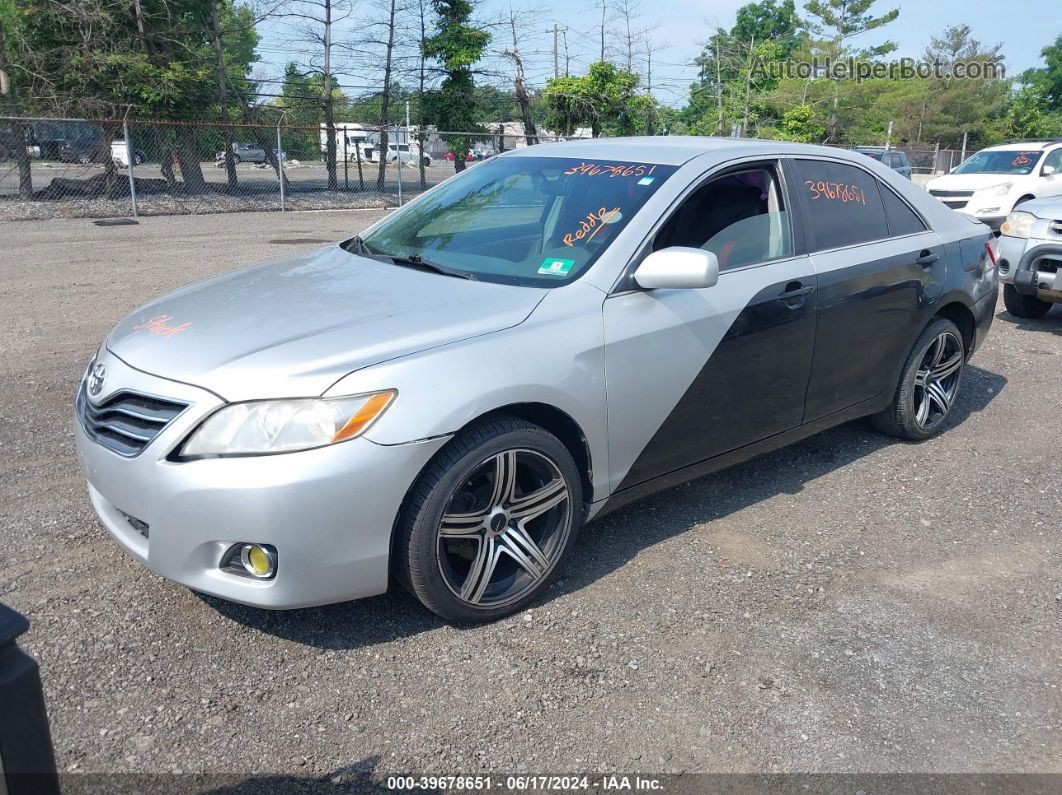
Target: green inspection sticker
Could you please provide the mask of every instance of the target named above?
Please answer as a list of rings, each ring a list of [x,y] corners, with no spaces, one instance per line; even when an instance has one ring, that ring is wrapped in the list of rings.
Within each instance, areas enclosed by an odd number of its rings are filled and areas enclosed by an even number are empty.
[[[551,258],[546,258],[540,266],[537,272],[541,275],[566,276],[570,271],[574,264],[574,260]]]

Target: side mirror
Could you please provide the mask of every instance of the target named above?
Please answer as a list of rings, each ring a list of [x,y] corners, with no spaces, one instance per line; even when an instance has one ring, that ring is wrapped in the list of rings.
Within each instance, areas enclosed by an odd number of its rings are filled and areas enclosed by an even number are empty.
[[[1050,176],[1054,175],[1057,171],[1057,167],[1050,165],[1045,165],[1042,169],[1042,174],[1045,176]]]
[[[634,281],[643,289],[673,288],[680,289],[691,289],[711,287],[718,283],[719,267],[716,254],[702,249],[683,247],[670,247],[650,253],[638,267],[634,274]]]

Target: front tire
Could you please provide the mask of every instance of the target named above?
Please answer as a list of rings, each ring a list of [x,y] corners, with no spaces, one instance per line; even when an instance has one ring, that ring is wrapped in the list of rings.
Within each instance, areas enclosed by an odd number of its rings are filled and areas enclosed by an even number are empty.
[[[551,583],[569,553],[583,519],[582,482],[578,468],[564,444],[543,428],[507,415],[497,415],[462,432],[425,469],[411,491],[397,529],[395,556],[399,577],[423,605],[448,621],[464,624],[489,622],[518,612],[539,597]]]
[[[905,440],[918,441],[930,438],[941,432],[958,396],[965,364],[966,352],[961,334],[955,324],[944,318],[938,317],[931,321],[916,342],[905,364],[891,404],[887,409],[871,418],[875,427],[882,432]]]
[[[1023,319],[1037,319],[1042,317],[1051,309],[1051,303],[1041,300],[1035,296],[1025,295],[1018,292],[1013,284],[1005,283],[1003,293],[1004,304],[1007,311],[1015,317]]]

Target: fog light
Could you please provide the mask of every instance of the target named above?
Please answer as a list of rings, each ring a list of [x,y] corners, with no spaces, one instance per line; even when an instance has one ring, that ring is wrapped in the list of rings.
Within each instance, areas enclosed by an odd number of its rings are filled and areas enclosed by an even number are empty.
[[[245,544],[241,551],[241,563],[248,574],[259,579],[268,579],[274,576],[276,569],[276,550],[269,546],[254,544]]]

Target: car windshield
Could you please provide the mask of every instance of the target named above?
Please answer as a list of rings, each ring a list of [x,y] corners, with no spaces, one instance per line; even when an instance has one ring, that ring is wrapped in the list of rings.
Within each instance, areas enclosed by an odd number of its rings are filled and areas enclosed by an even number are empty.
[[[407,260],[414,258],[483,280],[522,285],[553,286],[573,280],[587,269],[667,178],[677,170],[675,166],[636,162],[592,161],[567,158],[515,156],[495,159],[469,169],[382,223],[361,241],[367,253]]]
[[[880,151],[866,150],[855,150],[864,155],[872,158],[876,160],[881,161],[884,156],[884,152]]]
[[[999,150],[977,152],[952,171],[954,174],[1011,174],[1020,175],[1029,174],[1036,165],[1042,154],[1040,150]]]

